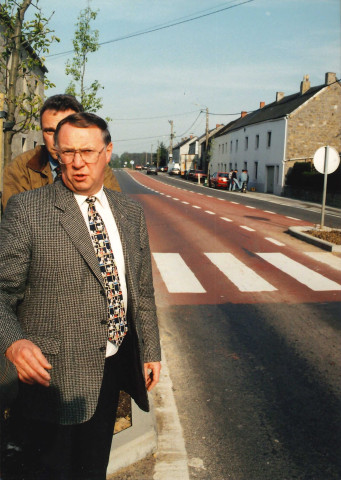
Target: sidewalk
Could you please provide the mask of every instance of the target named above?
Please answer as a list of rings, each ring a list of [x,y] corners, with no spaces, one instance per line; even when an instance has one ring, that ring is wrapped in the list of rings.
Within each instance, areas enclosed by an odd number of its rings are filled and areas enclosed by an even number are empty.
[[[162,372],[159,383],[151,393],[151,415],[153,419],[157,441],[154,450],[143,459],[134,463],[136,452],[139,448],[145,448],[148,441],[153,445],[153,439],[148,430],[148,422],[144,425],[145,431],[140,436],[131,439],[117,448],[113,444],[112,453],[112,459],[119,458],[119,463],[126,462],[127,467],[118,470],[111,474],[107,473],[107,480],[189,480],[188,462],[182,430],[175,402],[172,383],[170,377],[164,352],[162,352]],[[134,424],[134,412],[133,414],[133,426]]]

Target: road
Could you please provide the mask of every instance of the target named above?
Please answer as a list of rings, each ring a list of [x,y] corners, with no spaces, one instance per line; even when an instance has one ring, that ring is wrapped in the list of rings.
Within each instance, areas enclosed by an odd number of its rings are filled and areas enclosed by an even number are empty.
[[[144,205],[150,235],[156,296],[164,351],[166,356],[189,459],[191,480],[289,480],[293,479],[328,480],[341,479],[341,382],[340,328],[341,310],[341,258],[291,237],[286,233],[288,226],[315,223],[318,213],[311,208],[299,209],[295,206],[257,200],[238,194],[219,192],[171,179],[167,176],[150,177],[138,172],[117,171],[117,175],[123,190]],[[338,221],[335,210],[327,220]]]

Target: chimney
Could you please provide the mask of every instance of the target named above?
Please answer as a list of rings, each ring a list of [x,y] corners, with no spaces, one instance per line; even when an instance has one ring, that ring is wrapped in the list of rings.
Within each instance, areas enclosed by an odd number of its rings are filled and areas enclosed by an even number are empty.
[[[309,75],[305,75],[303,78],[303,82],[302,80],[300,87],[300,91],[301,95],[305,94],[310,88],[310,86]]]
[[[224,124],[216,124],[216,129],[223,125]]]
[[[325,75],[325,84],[326,86],[331,84],[335,82],[336,82],[336,73],[331,72],[327,72]]]
[[[261,101],[260,104],[260,109],[261,109],[265,106],[265,102],[263,101]]]
[[[242,111],[241,114],[241,118],[244,118],[247,114],[247,112],[246,111]]]
[[[276,92],[276,102],[277,102],[281,101],[284,97],[284,92]]]
[[[194,138],[193,137],[193,135],[190,135],[190,139]]]

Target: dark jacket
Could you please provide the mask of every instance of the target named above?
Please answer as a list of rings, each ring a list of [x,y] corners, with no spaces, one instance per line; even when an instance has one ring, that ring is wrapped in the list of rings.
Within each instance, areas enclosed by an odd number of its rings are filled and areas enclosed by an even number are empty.
[[[48,157],[48,152],[45,146],[38,146],[34,149],[28,151],[16,157],[4,170],[2,204],[4,210],[10,197],[15,194],[25,191],[32,190],[53,183],[53,178]],[[106,166],[104,184],[108,188],[117,191],[121,190],[118,182],[110,167]]]

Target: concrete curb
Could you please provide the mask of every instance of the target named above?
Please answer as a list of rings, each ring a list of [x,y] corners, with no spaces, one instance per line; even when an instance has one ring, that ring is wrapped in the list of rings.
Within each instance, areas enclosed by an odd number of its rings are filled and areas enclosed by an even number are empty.
[[[305,233],[307,231],[312,230],[312,227],[306,226],[296,226],[292,227],[289,227],[289,232],[291,235],[325,250],[332,252],[341,252],[341,245],[337,245],[330,242],[326,241]],[[332,230],[337,230],[336,228]]]
[[[157,447],[157,443],[156,422],[154,414],[154,408],[151,395],[149,395],[150,408],[150,412],[142,412],[132,399],[132,426],[124,430],[113,436],[113,438],[109,460],[107,471],[107,475],[111,475],[119,470],[135,463],[156,451]]]

